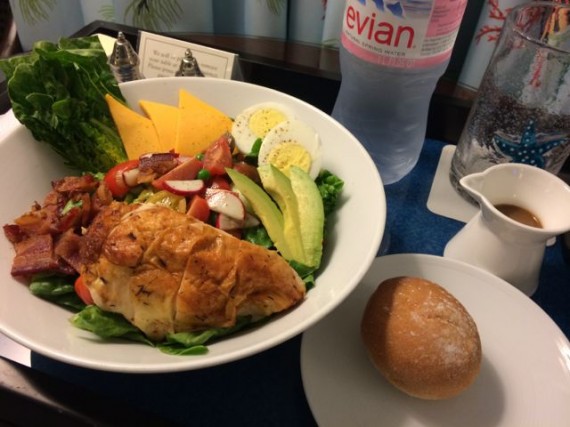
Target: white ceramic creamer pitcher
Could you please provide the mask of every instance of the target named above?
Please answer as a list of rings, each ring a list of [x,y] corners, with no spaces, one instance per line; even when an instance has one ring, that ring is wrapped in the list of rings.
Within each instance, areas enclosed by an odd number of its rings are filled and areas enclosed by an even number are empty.
[[[529,296],[536,291],[546,243],[549,239],[570,230],[570,187],[556,176],[539,168],[522,164],[506,163],[491,167],[483,172],[469,175],[462,178],[459,182],[465,189],[479,204],[481,210],[447,243],[443,256],[460,260],[482,268],[507,281]],[[541,227],[526,225],[502,213],[507,208],[528,216],[535,216]]]

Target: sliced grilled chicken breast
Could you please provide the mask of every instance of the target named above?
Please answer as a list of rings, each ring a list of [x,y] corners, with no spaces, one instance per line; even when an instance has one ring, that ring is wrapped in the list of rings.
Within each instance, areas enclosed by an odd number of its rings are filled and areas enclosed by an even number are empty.
[[[286,261],[275,252],[236,238],[222,231],[191,217],[157,205],[127,205],[115,202],[98,215],[83,238],[81,252],[84,262],[82,274],[96,304],[104,310],[120,313],[153,340],[161,340],[169,333],[201,330],[213,327],[227,327],[235,325],[237,316],[251,315],[256,320],[287,309],[302,301],[305,294],[304,283]]]

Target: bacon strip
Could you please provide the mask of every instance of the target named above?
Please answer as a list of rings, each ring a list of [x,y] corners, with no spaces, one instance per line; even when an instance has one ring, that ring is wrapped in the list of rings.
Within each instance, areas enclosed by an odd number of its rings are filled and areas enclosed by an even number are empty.
[[[88,174],[78,177],[66,177],[52,182],[52,189],[46,196],[42,205],[35,202],[30,211],[15,219],[13,224],[7,224],[3,226],[4,234],[14,246],[16,252],[11,271],[13,276],[30,276],[40,273],[57,273],[73,275],[78,273],[83,263],[79,250],[83,227],[88,227],[93,219],[102,208],[112,202],[112,197],[106,186],[98,181],[94,176]],[[69,209],[64,209],[68,202],[72,202],[73,206]]]
[[[55,255],[59,257],[72,267],[75,273],[79,273],[80,270],[83,263],[79,251],[82,237],[74,233],[73,230],[69,230],[62,234],[55,245],[54,250]]]
[[[15,276],[30,276],[42,272],[55,272],[59,270],[59,266],[53,250],[53,237],[49,234],[32,236],[14,245],[17,254],[14,258],[11,271],[11,274]]]

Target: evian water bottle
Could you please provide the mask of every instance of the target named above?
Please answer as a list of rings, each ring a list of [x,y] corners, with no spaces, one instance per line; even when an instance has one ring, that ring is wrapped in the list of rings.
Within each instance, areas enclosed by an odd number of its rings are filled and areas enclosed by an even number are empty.
[[[340,62],[342,77],[341,87],[333,110],[332,116],[349,129],[367,149],[377,166],[384,184],[390,184],[398,181],[411,171],[417,162],[424,141],[430,100],[438,80],[446,69],[466,5],[468,0],[347,0],[343,18],[340,53]]]

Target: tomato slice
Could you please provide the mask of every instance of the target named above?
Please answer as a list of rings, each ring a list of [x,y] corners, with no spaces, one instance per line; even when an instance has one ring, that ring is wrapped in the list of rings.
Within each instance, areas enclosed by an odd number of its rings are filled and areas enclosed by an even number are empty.
[[[128,192],[130,188],[125,181],[124,177],[124,173],[130,170],[137,168],[139,164],[139,159],[129,160],[121,163],[115,166],[108,171],[104,178],[104,182],[114,197],[120,198],[125,196]]]
[[[229,140],[230,136],[228,134],[224,134],[205,151],[204,156],[204,169],[208,170],[212,176],[225,175],[225,168],[232,168],[232,157]]]
[[[232,190],[231,185],[228,179],[222,176],[215,176],[212,180],[210,187],[210,188],[215,189]]]
[[[166,190],[164,182],[168,180],[191,180],[195,179],[198,173],[203,167],[203,163],[198,158],[192,157],[179,165],[172,169],[168,172],[160,177],[152,181],[152,185],[156,188],[160,190]]]
[[[87,305],[93,305],[94,301],[90,293],[90,291],[86,285],[84,281],[82,276],[79,276],[76,280],[74,284],[74,288],[76,293],[83,302]]]
[[[199,195],[194,195],[191,200],[190,205],[188,209],[187,214],[203,222],[207,222],[209,218],[210,214],[210,209],[207,202],[205,198],[204,198]]]

